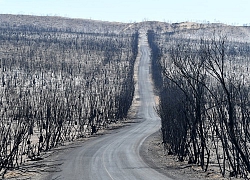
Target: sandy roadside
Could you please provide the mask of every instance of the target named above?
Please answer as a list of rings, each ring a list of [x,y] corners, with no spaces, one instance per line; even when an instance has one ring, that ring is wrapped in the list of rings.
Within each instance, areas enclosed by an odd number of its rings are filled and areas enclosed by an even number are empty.
[[[160,131],[159,131],[146,138],[141,148],[140,154],[146,163],[152,168],[164,174],[173,179],[184,180],[199,180],[203,179],[208,180],[227,180],[225,179],[235,180],[239,178],[226,178],[222,177],[220,173],[216,171],[214,167],[210,167],[207,172],[204,172],[199,166],[195,165],[188,164],[186,161],[182,162],[179,162],[175,156],[167,155],[164,151],[161,138]]]

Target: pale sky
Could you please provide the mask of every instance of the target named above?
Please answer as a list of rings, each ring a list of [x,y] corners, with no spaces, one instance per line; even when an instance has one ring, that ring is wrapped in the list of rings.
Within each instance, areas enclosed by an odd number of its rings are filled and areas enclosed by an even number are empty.
[[[237,25],[250,24],[250,0],[124,0],[120,1],[116,0],[0,0],[0,14],[18,14],[41,15],[54,15],[67,17],[110,21],[129,22],[140,22],[146,20],[151,20],[171,22],[179,22],[188,21],[201,22],[203,21],[218,22]]]

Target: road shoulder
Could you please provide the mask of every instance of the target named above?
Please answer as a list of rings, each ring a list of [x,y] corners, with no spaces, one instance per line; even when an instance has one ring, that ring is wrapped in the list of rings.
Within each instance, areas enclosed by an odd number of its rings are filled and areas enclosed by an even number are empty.
[[[167,155],[167,154],[164,150],[161,137],[160,131],[157,131],[145,139],[140,149],[140,155],[145,162],[152,168],[161,173],[173,179],[180,180],[228,180],[226,179],[234,180],[239,179],[233,177],[227,178],[222,176],[218,170],[217,171],[218,167],[210,166],[207,172],[204,172],[198,165],[188,164],[188,162],[187,161],[181,162],[177,160],[177,157],[171,155]]]
[[[191,179],[189,180],[212,179],[227,179],[225,178],[221,178],[214,174],[210,174],[209,172],[203,172],[202,169],[195,165],[191,165],[186,162],[179,162],[175,156],[171,156],[166,154],[164,151],[160,134],[160,131],[157,131],[157,132],[147,137],[143,143],[140,150],[140,154],[142,158],[150,167],[163,174],[173,179],[183,180]]]

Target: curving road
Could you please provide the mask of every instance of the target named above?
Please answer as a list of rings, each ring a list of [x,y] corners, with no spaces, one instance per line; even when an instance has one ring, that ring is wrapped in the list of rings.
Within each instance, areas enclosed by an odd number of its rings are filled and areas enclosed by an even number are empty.
[[[64,163],[60,166],[61,171],[49,175],[46,179],[66,179],[64,180],[73,179],[96,180],[163,180],[171,179],[149,167],[140,157],[139,152],[143,142],[148,136],[160,129],[160,120],[154,109],[155,104],[152,84],[151,83],[149,70],[150,58],[150,52],[147,43],[146,35],[142,34],[139,42],[140,58],[138,69],[137,92],[136,91],[137,101],[140,101],[140,105],[136,116],[137,122],[132,125],[117,130],[113,133],[109,134],[87,141],[80,147],[78,147],[61,157]]]

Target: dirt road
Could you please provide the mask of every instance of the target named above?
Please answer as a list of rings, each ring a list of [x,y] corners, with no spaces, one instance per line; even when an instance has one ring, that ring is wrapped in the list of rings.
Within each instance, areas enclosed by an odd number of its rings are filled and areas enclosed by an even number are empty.
[[[63,163],[60,167],[60,171],[49,175],[45,179],[78,179],[91,180],[89,179],[98,180],[126,180],[158,180],[165,179],[163,180],[171,179],[151,168],[144,162],[140,156],[140,149],[144,140],[150,135],[160,129],[160,120],[154,109],[155,103],[155,99],[151,82],[149,69],[150,59],[150,51],[147,42],[146,35],[142,34],[139,45],[140,57],[138,68],[138,81],[136,93],[136,100],[140,101],[134,124],[117,130],[114,132],[86,142],[81,146],[61,156],[60,159]]]

